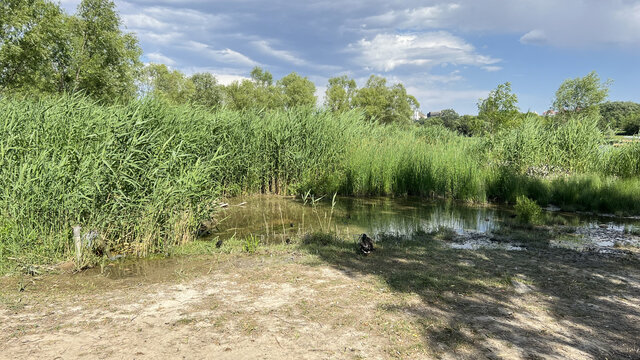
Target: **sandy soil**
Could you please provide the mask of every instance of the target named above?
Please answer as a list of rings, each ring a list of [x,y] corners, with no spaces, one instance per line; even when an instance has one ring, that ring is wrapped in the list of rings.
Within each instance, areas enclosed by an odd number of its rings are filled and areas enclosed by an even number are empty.
[[[369,257],[332,258],[295,251],[249,255],[237,254],[147,261],[83,273],[0,279],[0,359],[386,359],[391,358],[424,359],[490,358],[495,359],[640,359],[640,269],[634,261],[605,260],[606,266],[594,266],[589,259],[567,258],[567,253],[492,254],[447,249],[429,256],[419,252],[407,257],[390,248],[380,250]],[[447,277],[437,275],[447,270]]]

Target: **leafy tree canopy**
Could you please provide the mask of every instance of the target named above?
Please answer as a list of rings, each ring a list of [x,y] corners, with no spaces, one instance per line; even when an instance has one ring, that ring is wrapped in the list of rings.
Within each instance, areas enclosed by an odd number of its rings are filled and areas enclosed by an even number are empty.
[[[351,109],[353,101],[357,88],[355,80],[349,78],[345,75],[338,77],[329,78],[327,88],[325,92],[325,100],[324,105],[333,112],[343,112]]]
[[[362,109],[367,119],[385,124],[392,123],[406,123],[410,122],[415,109],[419,108],[419,104],[414,96],[407,94],[406,90],[402,84],[395,84],[391,86],[387,86],[387,82],[385,78],[374,75],[372,75],[368,80],[365,86],[357,91],[353,100],[353,106]]]
[[[592,112],[597,111],[598,105],[608,98],[609,88],[611,84],[610,80],[601,82],[599,75],[594,71],[585,76],[572,79],[568,79],[564,81],[556,92],[553,104],[554,109],[560,112]]]
[[[510,81],[505,83],[498,85],[495,89],[491,91],[486,99],[480,99],[477,105],[479,112],[478,117],[482,120],[487,121],[492,130],[495,131],[502,128],[511,127],[517,124],[519,120],[518,96],[512,92]]]
[[[115,4],[110,0],[83,0],[78,7],[77,14],[73,16],[66,15],[61,9],[59,5],[47,0],[5,0],[0,6],[0,90],[32,93],[83,92],[97,99],[113,102],[119,99],[125,100],[135,96],[137,90],[135,82],[141,66],[139,59],[141,52],[135,37],[120,30],[121,21],[115,10]]]
[[[302,77],[296,73],[293,72],[279,80],[277,85],[280,89],[282,98],[282,103],[286,109],[298,106],[315,106],[317,99],[315,95],[316,87],[307,77]]]

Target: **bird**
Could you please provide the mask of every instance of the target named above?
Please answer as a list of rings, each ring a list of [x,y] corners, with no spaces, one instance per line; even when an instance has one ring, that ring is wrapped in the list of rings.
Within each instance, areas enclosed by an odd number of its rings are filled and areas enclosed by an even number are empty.
[[[374,245],[372,239],[369,237],[364,233],[360,235],[359,240],[359,249],[364,255],[368,255],[370,253],[374,250]]]
[[[209,235],[211,235],[211,231],[209,227],[206,224],[202,223],[199,226],[197,233],[197,237],[205,237]]]
[[[222,246],[223,242],[222,238],[221,240],[220,238],[216,243],[216,245],[215,243],[216,248],[220,248]]]

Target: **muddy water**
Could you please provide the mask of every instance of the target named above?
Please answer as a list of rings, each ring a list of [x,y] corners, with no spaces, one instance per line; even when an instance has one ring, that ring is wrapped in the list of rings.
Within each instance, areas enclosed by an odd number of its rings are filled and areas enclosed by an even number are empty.
[[[518,245],[492,241],[492,234],[500,230],[504,233],[514,221],[515,214],[511,208],[495,206],[471,206],[453,202],[429,201],[421,199],[361,198],[350,198],[322,199],[314,203],[300,199],[264,196],[232,199],[219,215],[221,220],[212,236],[223,238],[238,237],[242,238],[251,234],[260,237],[263,243],[283,242],[301,234],[318,231],[332,231],[345,238],[354,238],[363,232],[375,237],[382,234],[408,236],[418,231],[431,232],[443,227],[453,229],[460,240],[452,247],[462,249],[470,249],[486,247],[497,247],[509,250],[522,250]],[[625,234],[626,230],[640,227],[640,220],[547,211],[546,218],[550,225],[560,228],[571,228],[585,244],[608,247],[621,244],[640,245],[637,237]],[[581,242],[574,239],[566,245],[574,247]],[[563,246],[561,241],[555,245]]]

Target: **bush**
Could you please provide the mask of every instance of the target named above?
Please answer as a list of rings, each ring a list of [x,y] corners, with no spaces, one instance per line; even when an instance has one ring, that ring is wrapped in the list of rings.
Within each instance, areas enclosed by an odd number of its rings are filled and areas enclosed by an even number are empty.
[[[542,210],[540,206],[534,201],[523,195],[517,197],[515,207],[517,218],[520,222],[530,224],[538,224],[542,223],[543,218],[542,214]]]

